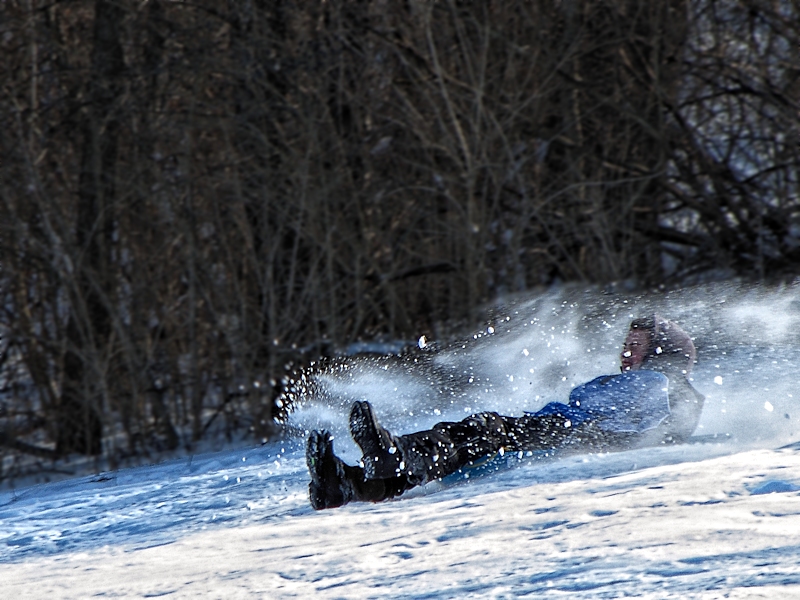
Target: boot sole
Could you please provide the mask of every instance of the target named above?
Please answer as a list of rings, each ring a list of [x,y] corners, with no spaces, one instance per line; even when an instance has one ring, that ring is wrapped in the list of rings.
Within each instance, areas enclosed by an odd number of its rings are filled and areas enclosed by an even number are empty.
[[[344,496],[340,490],[341,476],[333,450],[330,433],[325,430],[320,431],[312,431],[308,437],[306,452],[306,461],[311,479],[309,486],[309,500],[312,506],[316,510],[341,506],[345,503]]]

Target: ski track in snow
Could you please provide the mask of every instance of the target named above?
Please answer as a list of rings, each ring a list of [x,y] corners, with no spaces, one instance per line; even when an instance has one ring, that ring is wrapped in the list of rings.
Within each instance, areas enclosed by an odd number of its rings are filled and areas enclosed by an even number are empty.
[[[474,348],[437,357],[465,368],[470,381],[443,394],[441,380],[408,364],[394,370],[383,363],[327,376],[328,391],[300,406],[292,422],[299,435],[259,447],[202,455],[164,463],[0,492],[0,578],[4,598],[170,597],[279,598],[458,598],[462,597],[605,598],[800,598],[800,443],[794,429],[798,341],[785,332],[797,330],[793,295],[736,302],[704,291],[703,303],[683,295],[677,320],[704,341],[694,384],[708,397],[699,433],[732,433],[723,441],[549,460],[525,460],[517,467],[450,485],[434,483],[382,504],[358,504],[316,513],[308,505],[303,430],[326,426],[336,433],[335,449],[351,462],[358,456],[346,433],[347,406],[354,397],[370,399],[392,427],[408,430],[489,407],[512,413],[536,409],[529,389],[548,390],[538,402],[562,398],[571,384],[607,370],[616,358],[615,342],[631,312],[648,306],[595,309],[592,318],[609,324],[607,337],[587,347],[588,334],[574,333],[581,314],[558,298],[527,308],[543,318],[539,328],[476,340]],[[737,340],[734,324],[759,332]],[[770,315],[778,315],[782,327],[775,327]]]

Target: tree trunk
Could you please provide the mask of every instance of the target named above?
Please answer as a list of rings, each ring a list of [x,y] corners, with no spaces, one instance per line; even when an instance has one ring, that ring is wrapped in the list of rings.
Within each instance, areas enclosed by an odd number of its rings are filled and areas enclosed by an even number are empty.
[[[105,0],[95,2],[94,45],[92,52],[90,78],[87,84],[87,108],[82,118],[83,142],[77,200],[76,247],[79,252],[71,295],[72,308],[67,329],[68,346],[64,359],[64,380],[57,418],[57,453],[64,454],[70,452],[101,454],[102,423],[100,406],[102,401],[97,383],[103,374],[92,365],[97,365],[110,334],[109,300],[113,297],[109,268],[113,228],[114,170],[117,158],[117,139],[120,121],[116,103],[122,92],[121,78],[125,68],[119,34],[123,13],[118,4]]]

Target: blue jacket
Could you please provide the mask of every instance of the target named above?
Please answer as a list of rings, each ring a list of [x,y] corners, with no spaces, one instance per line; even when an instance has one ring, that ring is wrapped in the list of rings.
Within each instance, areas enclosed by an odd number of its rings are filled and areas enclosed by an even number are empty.
[[[567,418],[574,427],[591,422],[596,423],[601,430],[610,433],[629,433],[640,434],[655,429],[667,420],[671,413],[670,404],[670,381],[666,375],[660,372],[645,370],[623,372],[619,375],[601,376],[573,389],[570,395],[568,405],[552,401],[535,414],[539,416],[557,414]]]

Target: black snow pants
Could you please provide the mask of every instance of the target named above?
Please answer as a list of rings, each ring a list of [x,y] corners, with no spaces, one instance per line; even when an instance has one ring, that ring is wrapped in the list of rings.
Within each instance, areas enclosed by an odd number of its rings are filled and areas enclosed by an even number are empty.
[[[558,414],[539,416],[532,414],[519,417],[502,416],[494,412],[481,412],[458,422],[440,422],[429,430],[396,437],[396,441],[404,462],[403,472],[411,484],[420,485],[446,476],[485,457],[490,456],[502,450],[511,452],[556,449],[590,436],[591,432],[572,427],[568,419]]]
[[[576,427],[565,417],[559,414],[540,415],[530,414],[520,417],[503,416],[493,412],[481,412],[458,422],[439,422],[429,430],[393,437],[402,457],[401,474],[394,478],[364,480],[364,470],[359,467],[346,467],[353,472],[348,474],[353,481],[353,500],[375,502],[395,497],[412,488],[447,476],[481,459],[502,451],[516,452],[525,451],[558,450],[565,453],[584,452],[622,447],[631,441],[631,435],[610,435],[591,423]]]

